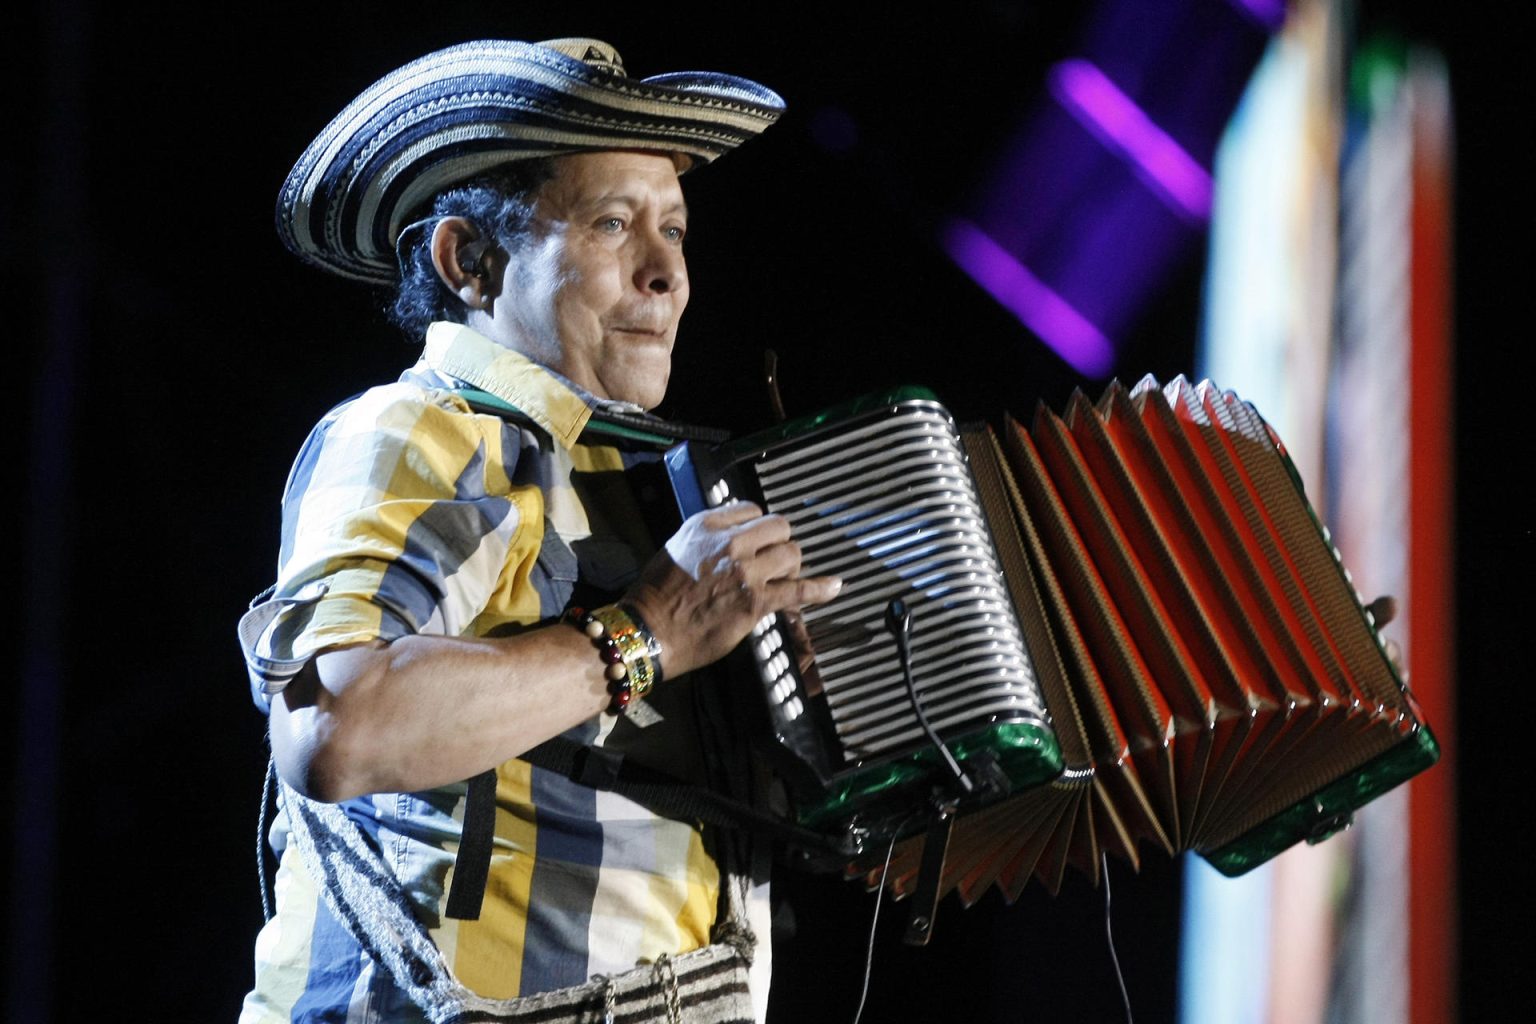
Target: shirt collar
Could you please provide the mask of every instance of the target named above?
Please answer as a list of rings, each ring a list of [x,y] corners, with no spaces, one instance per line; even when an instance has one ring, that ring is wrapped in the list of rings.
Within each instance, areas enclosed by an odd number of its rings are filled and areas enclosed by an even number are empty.
[[[592,414],[589,400],[568,381],[518,352],[499,345],[465,325],[448,322],[434,322],[427,330],[422,360],[430,368],[480,389],[514,406],[545,430],[566,449],[573,447]]]

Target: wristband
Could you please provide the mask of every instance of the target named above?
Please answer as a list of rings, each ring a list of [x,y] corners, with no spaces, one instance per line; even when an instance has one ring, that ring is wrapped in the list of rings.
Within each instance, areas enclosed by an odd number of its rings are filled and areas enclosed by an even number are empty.
[[[644,698],[662,679],[661,644],[632,608],[614,603],[587,611],[573,609],[568,614],[568,619],[594,641],[603,660],[613,699],[611,711],[622,714],[632,701]]]

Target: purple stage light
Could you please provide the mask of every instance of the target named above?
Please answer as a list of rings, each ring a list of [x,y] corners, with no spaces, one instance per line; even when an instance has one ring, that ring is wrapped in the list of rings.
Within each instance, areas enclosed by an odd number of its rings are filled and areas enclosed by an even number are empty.
[[[1157,195],[1179,215],[1192,222],[1202,224],[1210,217],[1213,185],[1210,173],[1159,126],[1097,66],[1083,59],[1069,59],[1058,64],[1050,73],[1050,87],[1058,102],[1105,145],[1122,156]]]
[[[1097,0],[1074,54],[1048,71],[1048,90],[1017,131],[988,160],[955,215],[964,220],[943,225],[938,239],[951,259],[1072,367],[1101,380],[1115,369],[1115,352],[1177,269],[1193,254],[1209,223],[1215,194],[1211,168],[1221,134],[1269,40],[1269,30],[1284,20],[1285,0],[1168,0],[1152,5],[1138,0]]]
[[[1004,307],[1028,327],[1071,366],[1088,377],[1102,378],[1112,370],[1115,352],[1111,341],[1091,322],[974,223],[955,218],[942,226],[940,245],[953,261]]]

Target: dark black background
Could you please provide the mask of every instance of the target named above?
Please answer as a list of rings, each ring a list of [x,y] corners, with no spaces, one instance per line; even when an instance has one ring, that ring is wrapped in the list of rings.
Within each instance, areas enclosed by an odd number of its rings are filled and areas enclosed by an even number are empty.
[[[744,430],[768,421],[760,369],[765,348],[778,351],[784,402],[793,414],[892,383],[928,384],[963,416],[1062,402],[1079,379],[936,252],[918,214],[952,199],[1038,96],[1048,64],[1070,54],[1087,4],[956,1],[903,14],[704,5],[369,4],[339,0],[306,5],[208,6],[176,16],[141,5],[33,2],[7,14],[7,128],[0,165],[0,223],[13,365],[24,364],[13,458],[22,524],[10,553],[17,685],[4,688],[16,771],[14,841],[6,842],[11,1019],[231,1020],[250,978],[250,944],[260,921],[254,849],[265,741],[232,636],[235,618],[273,572],[278,497],[289,462],[313,420],[338,398],[396,375],[415,355],[381,317],[377,297],[303,267],[282,249],[271,227],[273,198],[292,161],[331,115],[378,74],[433,48],[472,38],[597,35],[617,45],[635,75],[697,67],[729,71],[773,84],[791,105],[784,122],[739,154],[689,177],[692,300],[665,414]],[[1360,3],[1359,32],[1389,29],[1441,50],[1449,65],[1457,132],[1456,278],[1458,495],[1459,762],[1463,1015],[1478,1020],[1512,973],[1527,849],[1495,841],[1529,806],[1513,787],[1523,747],[1516,687],[1531,676],[1506,626],[1528,620],[1497,584],[1528,571],[1531,517],[1522,494],[1531,459],[1521,422],[1531,270],[1529,69],[1503,5]],[[897,913],[881,918],[867,1021],[1119,1020],[1119,997],[1103,936],[1102,894],[1073,878],[1056,898],[1033,887],[1014,905],[943,906],[932,947],[901,947]],[[797,939],[780,951],[774,1013],[780,1021],[853,1019],[873,899],[839,880],[789,877],[782,886],[796,909]],[[1139,1022],[1174,1020],[1179,865],[1156,858],[1115,876],[1115,936]],[[1169,375],[1191,369],[1204,253],[1194,245],[1125,342],[1119,373]],[[859,147],[834,157],[812,141],[819,112],[842,109],[861,127]]]

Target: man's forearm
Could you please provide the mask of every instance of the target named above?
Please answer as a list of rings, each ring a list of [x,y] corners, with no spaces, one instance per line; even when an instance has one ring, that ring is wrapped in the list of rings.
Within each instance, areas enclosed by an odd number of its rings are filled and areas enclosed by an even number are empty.
[[[315,798],[332,802],[371,792],[407,792],[433,788],[477,775],[594,716],[609,704],[608,685],[592,642],[576,629],[558,625],[507,638],[457,638],[420,635],[323,652],[274,700],[271,715],[272,747],[279,771],[289,784]]]
[[[339,800],[370,792],[412,792],[471,778],[594,716],[610,703],[603,664],[589,639],[577,629],[556,625],[505,638],[457,638],[417,635],[320,653],[274,702],[271,719],[273,751],[283,778],[304,793],[325,800]],[[800,553],[786,521],[743,502],[694,514],[649,564],[624,598],[638,610],[660,644],[665,674],[677,677],[726,655],[766,613],[831,600],[842,586],[835,578],[800,578]]]

